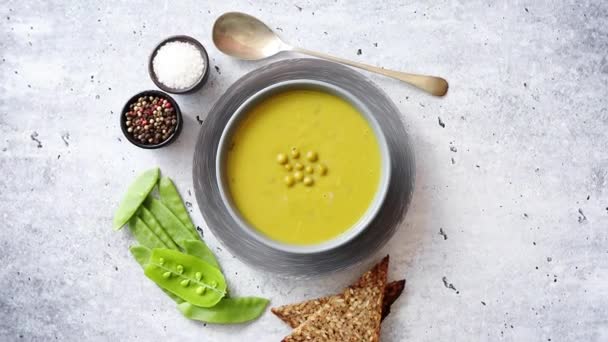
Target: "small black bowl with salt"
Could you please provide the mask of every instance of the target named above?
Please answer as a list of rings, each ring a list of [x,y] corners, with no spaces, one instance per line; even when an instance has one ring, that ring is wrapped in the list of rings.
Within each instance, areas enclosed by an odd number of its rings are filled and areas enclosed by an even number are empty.
[[[153,82],[161,89],[169,93],[178,94],[182,94],[194,92],[201,88],[207,81],[209,73],[209,60],[207,52],[201,43],[192,37],[184,35],[175,35],[167,38],[158,43],[150,55],[148,63],[148,72]]]

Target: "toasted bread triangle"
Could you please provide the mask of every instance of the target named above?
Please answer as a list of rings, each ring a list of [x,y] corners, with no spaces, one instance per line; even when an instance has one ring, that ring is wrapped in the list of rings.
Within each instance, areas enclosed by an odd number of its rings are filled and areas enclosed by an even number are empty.
[[[364,281],[357,283],[365,286],[347,288],[341,295],[331,297],[318,311],[308,317],[306,321],[293,330],[291,334],[283,339],[284,342],[315,341],[379,341],[382,306],[386,284],[388,265],[388,256],[361,277]]]
[[[271,309],[272,313],[289,325],[290,327],[295,328],[306,321],[309,316],[313,314],[332,298],[340,296],[338,293],[337,295],[322,297],[294,304],[285,305]],[[391,306],[401,294],[407,281],[403,278],[402,280],[394,281],[387,284],[384,292],[384,296],[382,308],[382,321],[386,318],[390,312]],[[361,284],[361,286],[365,286],[365,284]],[[355,285],[350,287],[356,287]]]
[[[387,285],[384,292],[384,297],[382,305],[382,315],[381,320],[383,321],[390,313],[392,304],[399,298],[404,289],[406,282],[405,278],[401,280],[395,281],[388,284]]]

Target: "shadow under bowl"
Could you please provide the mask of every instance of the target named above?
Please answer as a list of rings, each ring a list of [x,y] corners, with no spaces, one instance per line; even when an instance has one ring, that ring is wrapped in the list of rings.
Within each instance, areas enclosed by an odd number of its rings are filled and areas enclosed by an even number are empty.
[[[198,207],[209,229],[222,245],[242,262],[250,266],[277,276],[295,278],[304,280],[332,274],[362,264],[381,249],[391,238],[397,230],[404,226],[403,221],[412,198],[415,181],[415,154],[400,111],[388,95],[366,77],[348,67],[319,59],[300,58],[277,61],[259,68],[241,77],[222,94],[208,113],[205,123],[200,129],[193,153],[192,180]],[[249,230],[245,229],[234,219],[220,193],[217,168],[218,164],[219,143],[229,121],[242,104],[261,90],[281,82],[301,79],[321,81],[344,89],[365,104],[381,127],[389,147],[391,174],[386,197],[378,213],[369,225],[349,242],[323,252],[313,253],[292,253],[274,248],[253,237]]]

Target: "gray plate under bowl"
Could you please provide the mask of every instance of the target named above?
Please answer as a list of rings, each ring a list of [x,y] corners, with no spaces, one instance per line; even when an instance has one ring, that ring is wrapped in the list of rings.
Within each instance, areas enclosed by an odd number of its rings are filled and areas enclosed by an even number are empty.
[[[388,146],[382,130],[373,115],[365,105],[351,94],[334,85],[314,80],[301,79],[297,80],[279,82],[261,90],[246,100],[231,117],[220,139],[216,164],[216,172],[219,182],[220,194],[228,210],[244,231],[271,248],[291,253],[299,253],[306,254],[323,252],[347,243],[365,230],[380,210],[386,195],[390,179],[390,155]],[[231,139],[241,120],[245,119],[251,109],[264,100],[276,94],[293,89],[304,89],[321,91],[341,98],[355,107],[368,123],[375,135],[380,149],[381,165],[380,180],[375,194],[366,211],[355,224],[346,231],[331,239],[320,243],[307,245],[299,245],[283,243],[273,240],[249,225],[236,208],[229,194],[228,183],[225,177],[225,163],[231,143]]]
[[[244,262],[260,269],[287,276],[302,277],[312,277],[340,270],[361,262],[384,245],[394,233],[407,210],[412,195],[414,183],[414,157],[407,134],[400,119],[398,110],[388,96],[365,77],[342,65],[317,59],[293,59],[274,63],[256,70],[244,76],[232,85],[214,105],[199,133],[193,160],[193,182],[199,208],[212,232],[231,252]],[[220,139],[229,120],[242,104],[261,90],[278,83],[298,79],[314,80],[334,85],[350,93],[365,105],[373,115],[385,136],[390,155],[391,176],[383,206],[364,231],[348,242],[332,249],[311,253],[291,253],[263,243],[244,230],[229,211],[220,193],[216,163]]]

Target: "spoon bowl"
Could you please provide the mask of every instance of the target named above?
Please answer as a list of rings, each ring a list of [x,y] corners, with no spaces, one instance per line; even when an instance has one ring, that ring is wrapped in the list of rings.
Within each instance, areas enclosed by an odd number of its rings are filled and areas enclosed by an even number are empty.
[[[446,94],[448,89],[448,84],[446,80],[439,77],[406,73],[387,69],[332,56],[327,54],[291,46],[279,38],[265,23],[250,15],[238,12],[229,12],[220,16],[214,24],[212,32],[212,39],[217,48],[224,54],[246,60],[256,60],[266,58],[284,51],[293,51],[355,67],[399,80],[405,82],[436,96],[442,96]]]
[[[258,19],[245,13],[233,12],[222,14],[214,24],[212,32],[212,38],[214,43],[219,50],[225,54],[245,60],[258,60],[272,56],[282,51],[292,50],[292,47],[282,41],[268,26]]]

